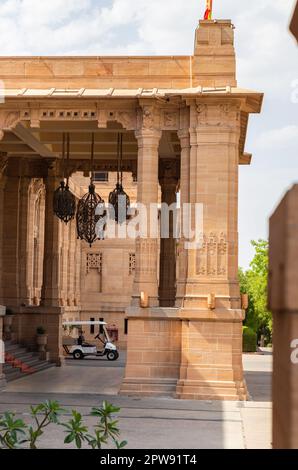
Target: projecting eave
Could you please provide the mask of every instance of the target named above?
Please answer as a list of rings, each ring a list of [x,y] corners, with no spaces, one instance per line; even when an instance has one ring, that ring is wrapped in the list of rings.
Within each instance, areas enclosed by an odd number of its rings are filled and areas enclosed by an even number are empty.
[[[118,89],[114,88],[106,89],[89,89],[85,88],[77,89],[60,89],[56,88],[46,89],[35,89],[31,88],[19,89],[4,89],[4,99],[15,98],[38,99],[53,98],[57,99],[61,98],[63,99],[68,98],[72,99],[79,98],[93,98],[97,99],[110,98],[161,98],[180,97],[184,99],[200,97],[225,97],[238,98],[243,100],[243,111],[250,113],[260,113],[264,94],[253,91],[234,87],[217,87],[213,88],[195,87],[196,88],[174,89],[162,89],[158,88],[148,89],[141,88],[137,89]]]

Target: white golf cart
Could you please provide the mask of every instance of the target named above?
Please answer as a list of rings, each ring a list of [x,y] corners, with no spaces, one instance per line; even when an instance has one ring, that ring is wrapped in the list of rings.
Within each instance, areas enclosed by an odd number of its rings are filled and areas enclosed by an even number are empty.
[[[106,328],[107,323],[100,321],[67,321],[62,324],[64,329],[71,328],[77,328],[81,331],[83,326],[97,326],[101,327],[102,333],[98,333],[94,338],[97,339],[102,343],[103,347],[99,350],[97,346],[86,342],[79,335],[79,338],[74,338],[71,336],[63,336],[63,347],[65,351],[68,355],[72,355],[74,359],[82,359],[86,356],[94,356],[101,357],[106,356],[108,360],[113,361],[118,359],[119,355],[117,348],[111,341],[109,337],[108,332]]]

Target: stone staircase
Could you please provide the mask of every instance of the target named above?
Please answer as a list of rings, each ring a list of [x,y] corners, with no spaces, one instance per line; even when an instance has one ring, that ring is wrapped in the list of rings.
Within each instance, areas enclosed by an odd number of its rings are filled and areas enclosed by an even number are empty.
[[[40,360],[37,352],[30,352],[24,347],[18,344],[16,344],[10,341],[5,341],[5,362],[3,370],[7,382],[9,382],[41,371],[55,366],[56,365],[45,360]]]

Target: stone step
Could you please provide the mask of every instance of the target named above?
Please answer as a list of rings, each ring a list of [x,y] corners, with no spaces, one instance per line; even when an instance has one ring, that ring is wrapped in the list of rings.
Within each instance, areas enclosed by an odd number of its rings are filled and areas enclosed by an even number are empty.
[[[20,369],[16,368],[11,368],[10,370],[6,371],[5,372],[5,377],[8,383],[9,382],[37,373],[55,366],[55,365],[46,361],[40,361],[39,364],[34,367],[34,372],[30,373],[21,372]]]
[[[20,367],[15,367],[8,362],[5,363],[3,370],[5,374],[7,382],[10,382],[26,376],[31,375],[38,372],[55,366],[56,365],[44,360],[40,360],[37,352],[31,352],[21,345],[10,341],[5,341],[5,351],[18,361],[20,361],[23,366],[28,366],[29,370],[28,372],[22,371]]]
[[[34,357],[38,357],[38,353],[26,352],[22,352],[18,351],[14,353],[8,353],[15,359],[16,359],[20,360],[24,362],[27,360],[31,359]]]

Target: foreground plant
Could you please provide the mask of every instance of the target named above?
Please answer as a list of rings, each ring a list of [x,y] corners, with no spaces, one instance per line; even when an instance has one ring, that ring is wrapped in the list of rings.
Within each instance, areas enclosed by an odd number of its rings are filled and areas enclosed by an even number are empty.
[[[65,410],[61,408],[58,402],[54,401],[47,401],[47,402],[40,404],[35,407],[30,406],[31,412],[31,417],[34,419],[36,427],[30,426],[28,430],[29,436],[28,440],[30,449],[36,449],[36,443],[38,439],[42,436],[46,427],[51,423],[55,424],[59,424],[59,417]]]
[[[111,441],[113,442],[117,449],[121,449],[127,445],[126,441],[119,442],[118,440],[120,433],[118,426],[118,421],[114,419],[113,413],[117,413],[121,410],[105,401],[104,401],[101,408],[92,408],[90,415],[91,416],[98,418],[98,422],[94,427],[94,433],[90,434],[87,427],[83,422],[82,415],[73,409],[72,414],[72,419],[63,425],[66,429],[67,435],[64,442],[67,444],[75,442],[77,448],[81,449],[83,442],[85,442],[94,449],[101,449],[103,445],[107,445]]]
[[[17,448],[25,441],[24,437],[26,433],[25,431],[27,427],[24,422],[20,419],[15,419],[15,413],[9,411],[5,412],[3,416],[0,416],[0,442],[2,448],[13,449]]]
[[[29,426],[21,419],[15,419],[15,413],[9,411],[0,416],[0,447],[6,449],[15,449],[27,447],[31,449],[37,449],[37,443],[39,439],[44,433],[46,428],[51,424],[56,424],[65,428],[67,435],[64,441],[65,444],[70,444],[74,442],[78,449],[82,448],[84,442],[93,449],[101,449],[103,445],[107,445],[112,441],[117,449],[125,447],[127,441],[118,442],[120,432],[117,426],[119,421],[114,420],[113,413],[118,413],[120,409],[104,401],[102,407],[98,408],[92,408],[91,412],[89,416],[97,417],[98,421],[93,430],[93,434],[89,432],[88,428],[83,422],[81,414],[75,410],[72,410],[72,417],[67,423],[60,423],[60,416],[66,411],[55,401],[48,401],[34,407],[30,406],[30,415],[34,424]]]

